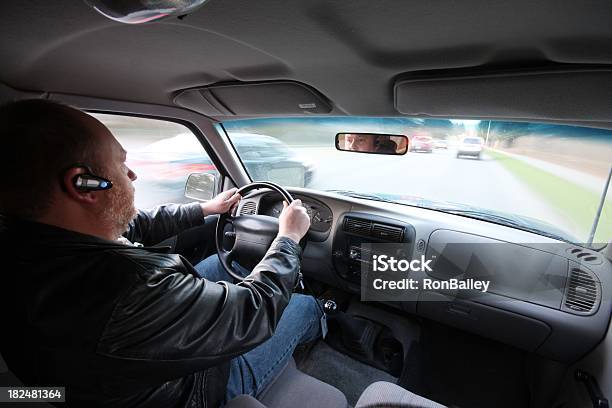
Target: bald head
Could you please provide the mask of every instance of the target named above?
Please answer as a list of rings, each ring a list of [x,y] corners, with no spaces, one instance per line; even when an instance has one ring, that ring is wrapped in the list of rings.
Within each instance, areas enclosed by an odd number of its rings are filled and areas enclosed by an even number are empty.
[[[60,181],[64,170],[77,163],[88,165],[98,171],[103,163],[99,158],[102,151],[110,148],[105,141],[111,140],[116,142],[106,127],[94,118],[77,109],[51,101],[35,99],[10,103],[0,107],[0,142],[3,146],[0,150],[0,212],[30,219],[39,218],[51,204],[54,193],[62,187]]]

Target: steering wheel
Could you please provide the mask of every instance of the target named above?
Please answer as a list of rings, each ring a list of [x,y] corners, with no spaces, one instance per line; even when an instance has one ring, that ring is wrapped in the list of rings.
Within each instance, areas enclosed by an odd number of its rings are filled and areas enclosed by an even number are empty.
[[[219,215],[215,237],[217,252],[222,265],[229,275],[241,282],[244,278],[233,269],[232,262],[238,258],[247,260],[254,264],[263,258],[278,233],[278,219],[272,216],[260,215],[240,215],[234,216],[229,213]],[[278,192],[289,205],[294,200],[290,193],[282,187],[274,183],[268,182],[253,182],[239,189],[237,193],[243,196],[252,190],[264,188]],[[303,250],[306,243],[306,236],[299,242]],[[231,249],[225,248],[231,245]]]

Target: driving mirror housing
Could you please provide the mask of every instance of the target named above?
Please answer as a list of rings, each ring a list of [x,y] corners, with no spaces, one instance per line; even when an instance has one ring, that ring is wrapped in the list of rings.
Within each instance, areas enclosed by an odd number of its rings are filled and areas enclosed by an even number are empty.
[[[408,137],[403,135],[382,134],[364,133],[337,133],[335,140],[336,150],[366,153],[393,155],[403,155],[408,151],[409,143]]]
[[[203,201],[211,200],[216,194],[217,177],[213,174],[209,173],[193,173],[190,174],[186,183],[184,195],[188,198]]]

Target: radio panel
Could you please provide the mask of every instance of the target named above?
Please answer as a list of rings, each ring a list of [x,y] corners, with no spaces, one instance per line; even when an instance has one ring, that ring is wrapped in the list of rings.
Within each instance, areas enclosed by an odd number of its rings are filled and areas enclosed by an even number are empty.
[[[401,252],[397,256],[406,257],[412,256],[415,232],[412,225],[383,217],[361,213],[347,213],[342,216],[337,228],[333,245],[333,258],[335,270],[340,277],[351,282],[357,283],[361,282],[361,269],[363,263],[371,263],[373,254],[364,248],[362,244],[401,243]]]

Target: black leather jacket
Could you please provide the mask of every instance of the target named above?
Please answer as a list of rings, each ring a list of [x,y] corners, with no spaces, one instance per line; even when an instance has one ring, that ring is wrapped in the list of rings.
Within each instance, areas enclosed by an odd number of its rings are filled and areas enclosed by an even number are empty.
[[[150,212],[140,212],[125,236],[146,246],[139,248],[38,223],[0,216],[0,245],[2,256],[2,320],[1,351],[10,369],[27,385],[65,386],[68,406],[105,407],[209,407],[218,405],[224,396],[230,359],[251,349],[271,337],[295,286],[299,267],[300,247],[288,238],[276,238],[267,254],[244,282],[237,285],[211,282],[198,278],[192,266],[179,255],[155,252],[147,247],[188,228],[204,223],[199,204],[161,206]]]

